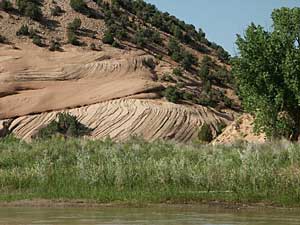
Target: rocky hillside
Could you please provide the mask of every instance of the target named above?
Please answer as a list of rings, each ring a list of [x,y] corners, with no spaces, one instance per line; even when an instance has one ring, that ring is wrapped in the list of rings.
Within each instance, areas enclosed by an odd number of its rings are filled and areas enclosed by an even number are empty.
[[[207,40],[204,32],[166,13],[162,13],[154,6],[141,1],[121,0],[106,1],[102,0],[65,0],[61,1],[49,0],[18,0],[14,1],[2,0],[0,4],[0,118],[9,132],[13,132],[16,136],[30,140],[39,130],[53,120],[58,112],[67,111],[77,117],[80,122],[93,129],[91,136],[95,138],[110,137],[117,140],[123,140],[133,135],[142,136],[148,140],[161,139],[172,139],[185,142],[197,139],[200,128],[206,123],[215,137],[222,129],[233,121],[239,109],[239,102],[234,92],[230,76],[229,55],[223,48]]]

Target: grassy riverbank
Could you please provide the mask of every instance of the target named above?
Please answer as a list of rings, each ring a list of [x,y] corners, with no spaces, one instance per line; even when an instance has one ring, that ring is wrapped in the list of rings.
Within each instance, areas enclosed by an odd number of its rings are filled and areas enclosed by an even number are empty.
[[[283,142],[270,144],[260,145],[206,146],[191,146],[160,142],[149,143],[139,140],[133,140],[120,144],[109,141],[86,141],[78,139],[63,140],[55,139],[44,141],[36,141],[30,144],[12,138],[0,139],[0,201],[9,201],[38,198],[51,199],[78,199],[95,200],[101,203],[111,203],[115,202],[130,203],[162,203],[166,202],[175,203],[199,202],[216,200],[221,201],[245,203],[263,202],[284,205],[300,205],[300,145]]]

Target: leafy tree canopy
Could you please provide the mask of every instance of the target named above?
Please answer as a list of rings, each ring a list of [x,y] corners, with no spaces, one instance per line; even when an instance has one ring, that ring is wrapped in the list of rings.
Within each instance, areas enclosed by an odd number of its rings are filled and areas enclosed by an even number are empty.
[[[239,55],[232,60],[233,64],[233,71],[245,109],[255,115],[255,130],[259,132],[265,132],[269,138],[284,137],[293,140],[298,139],[300,132],[300,30],[300,8],[283,8],[274,10],[272,14],[273,24],[273,31],[264,31],[263,27],[252,24],[247,28],[244,37],[238,35],[237,44],[239,51]]]

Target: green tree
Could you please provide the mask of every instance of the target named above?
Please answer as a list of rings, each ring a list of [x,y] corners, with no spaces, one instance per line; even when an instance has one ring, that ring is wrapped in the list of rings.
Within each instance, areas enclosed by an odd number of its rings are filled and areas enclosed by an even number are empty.
[[[273,31],[265,31],[263,27],[252,24],[247,28],[244,37],[238,36],[237,40],[237,44],[239,51],[239,56],[232,61],[233,65],[233,71],[241,98],[245,109],[255,115],[255,131],[260,132],[265,132],[269,138],[284,137],[293,140],[297,140],[300,133],[300,30],[300,8],[281,8],[273,11],[272,15],[273,23]]]

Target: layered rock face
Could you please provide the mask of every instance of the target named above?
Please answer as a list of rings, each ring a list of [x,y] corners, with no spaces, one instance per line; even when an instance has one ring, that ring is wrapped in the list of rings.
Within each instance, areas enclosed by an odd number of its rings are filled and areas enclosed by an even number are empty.
[[[105,52],[92,52],[70,49],[62,53],[53,53],[38,49],[28,49],[28,46],[24,46],[22,51],[2,46],[0,53],[1,70],[0,85],[0,120],[10,119],[9,130],[18,137],[28,140],[42,128],[52,121],[60,111],[64,111],[76,116],[80,122],[93,129],[90,138],[101,138],[110,137],[115,140],[124,140],[132,136],[141,136],[147,140],[164,139],[170,139],[182,142],[187,142],[196,138],[199,129],[203,123],[210,124],[214,133],[219,123],[229,124],[234,117],[199,105],[184,105],[169,103],[162,98],[161,92],[165,85],[157,80],[155,73],[144,65],[142,61],[152,57],[140,51],[123,52],[108,48]]]

